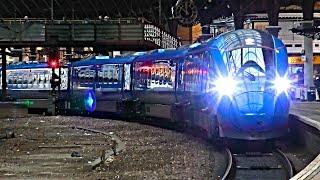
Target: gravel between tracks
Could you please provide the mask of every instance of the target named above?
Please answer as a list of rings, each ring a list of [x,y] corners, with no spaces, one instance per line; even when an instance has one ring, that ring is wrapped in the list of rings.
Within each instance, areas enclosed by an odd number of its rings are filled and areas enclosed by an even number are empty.
[[[37,116],[28,118],[6,119],[0,119],[0,133],[3,133],[5,128],[13,128],[15,132],[16,138],[0,140],[0,178],[27,179],[25,178],[36,179],[50,178],[54,179],[161,179],[215,179],[217,173],[215,169],[221,169],[215,159],[216,152],[213,146],[208,144],[202,140],[182,133],[141,124],[121,121],[83,117],[73,117],[55,116],[47,117]],[[94,170],[89,170],[85,168],[88,162],[98,158],[103,150],[111,149],[111,138],[105,136],[70,128],[73,126],[78,126],[110,132],[114,132],[125,144],[125,151],[116,156],[107,159],[106,163]],[[70,157],[73,151],[80,153],[81,157]]]

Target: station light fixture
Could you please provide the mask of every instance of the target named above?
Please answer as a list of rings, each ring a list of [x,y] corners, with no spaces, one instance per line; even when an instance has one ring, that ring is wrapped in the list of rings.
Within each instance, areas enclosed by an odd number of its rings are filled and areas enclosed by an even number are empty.
[[[51,61],[50,63],[50,67],[55,68],[56,68],[58,63],[55,61]]]
[[[48,66],[52,68],[59,68],[60,62],[59,64],[59,60],[60,58],[58,53],[52,53],[50,54],[49,55],[48,62]]]

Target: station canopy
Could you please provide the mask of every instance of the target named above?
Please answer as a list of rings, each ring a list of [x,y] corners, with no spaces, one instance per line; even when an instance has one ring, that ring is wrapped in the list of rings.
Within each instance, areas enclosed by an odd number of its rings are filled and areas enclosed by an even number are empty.
[[[177,4],[178,0],[10,0],[0,3],[0,18],[5,19],[38,18],[51,19],[52,13],[54,19],[58,20],[62,19],[69,20],[77,19],[81,20],[88,19],[92,20],[114,18],[142,18],[142,17],[148,21],[155,23],[159,22],[159,7],[161,7],[161,22],[165,23],[172,20],[173,9],[172,8]],[[230,9],[227,9],[227,1],[221,0],[210,1],[206,0],[198,0],[193,2],[195,2],[198,9],[198,18],[200,19],[209,17],[212,18],[223,16],[231,15]],[[52,12],[52,3],[53,4],[53,14]]]
[[[99,16],[105,17],[107,16],[111,18],[124,17],[139,17],[143,16],[147,17],[156,16],[158,15],[157,9],[159,0],[11,0],[0,3],[0,18],[23,18],[26,16],[29,18],[42,18],[51,19],[51,14],[52,2],[53,4],[53,15],[54,19],[62,19],[63,17],[69,19],[83,19],[87,18],[92,19],[98,19]],[[162,8],[160,9],[169,10],[175,4],[175,0],[161,0]]]
[[[51,19],[52,15],[55,20],[59,20],[63,19],[68,20],[83,20],[87,19],[92,20],[115,18],[143,18],[147,21],[154,23],[158,23],[160,19],[161,24],[167,23],[174,18],[173,13],[175,5],[181,4],[183,11],[188,11],[187,3],[182,3],[185,1],[193,1],[191,0],[7,0],[0,3],[0,19],[11,19],[32,18]],[[197,21],[206,24],[212,22],[212,20],[221,17],[227,17],[232,15],[231,4],[237,0],[193,0],[197,9]],[[250,0],[242,0],[244,13],[256,13],[262,7],[266,7],[269,2],[268,0],[258,0],[254,1]],[[285,1],[281,1],[281,11],[289,9],[296,9],[301,12],[301,7],[296,5],[301,5],[301,1],[297,0],[287,0]],[[315,9],[320,9],[320,3],[316,2],[315,5]],[[161,7],[161,11],[159,13],[159,7]],[[159,14],[161,14],[161,18],[159,18]]]

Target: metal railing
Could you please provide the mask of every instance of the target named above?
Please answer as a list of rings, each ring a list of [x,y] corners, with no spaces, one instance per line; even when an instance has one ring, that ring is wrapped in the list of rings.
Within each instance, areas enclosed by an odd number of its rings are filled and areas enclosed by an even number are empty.
[[[180,46],[181,46],[181,42],[179,42],[179,40],[166,32],[162,30],[158,27],[154,25],[150,24],[145,24],[144,27],[144,39],[148,41],[154,42],[157,45],[163,48],[176,48]]]

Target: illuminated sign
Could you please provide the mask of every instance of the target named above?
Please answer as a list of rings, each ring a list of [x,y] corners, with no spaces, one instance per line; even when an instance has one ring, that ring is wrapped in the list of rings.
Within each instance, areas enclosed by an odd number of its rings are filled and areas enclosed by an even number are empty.
[[[291,64],[303,64],[304,63],[301,58],[300,56],[291,56],[293,57],[288,57],[288,63]]]
[[[290,56],[292,57],[288,57],[288,63],[292,65],[297,64],[304,64],[304,62],[301,57],[302,56]],[[313,64],[320,64],[320,56],[314,56],[313,59]]]
[[[252,38],[249,38],[245,39],[246,46],[247,45],[254,45],[255,44],[255,40]]]

